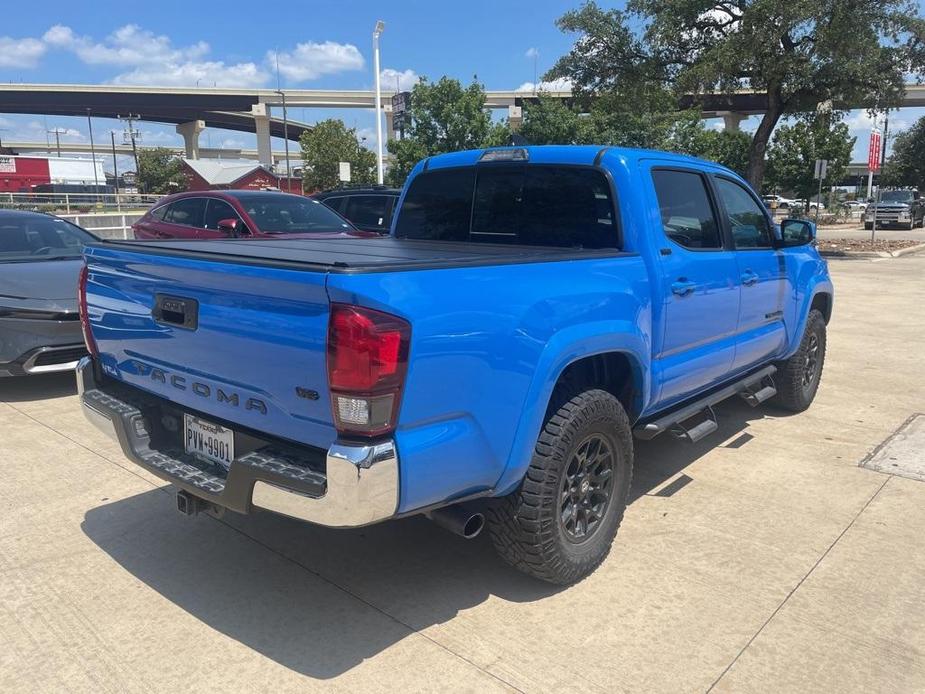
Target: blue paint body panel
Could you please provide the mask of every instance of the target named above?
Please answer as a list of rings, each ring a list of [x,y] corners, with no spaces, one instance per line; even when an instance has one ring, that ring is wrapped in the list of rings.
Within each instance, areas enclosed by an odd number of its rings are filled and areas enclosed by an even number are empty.
[[[663,231],[651,176],[652,168],[669,167],[741,179],[716,164],[676,155],[632,149],[579,146],[528,148],[529,163],[597,166],[609,177],[616,201],[620,252],[484,263],[437,263],[427,268],[378,267],[373,271],[345,271],[199,256],[193,244],[185,256],[152,253],[153,244],[100,244],[87,251],[89,314],[105,371],[115,378],[224,420],[307,445],[327,448],[335,439],[326,375],[325,350],[330,302],[352,303],[399,315],[412,325],[409,365],[395,437],[400,460],[401,513],[486,490],[498,496],[513,491],[523,478],[555,384],[567,365],[596,353],[619,352],[628,357],[634,381],[633,420],[648,417],[796,351],[814,296],[833,293],[826,266],[813,246],[781,249],[692,251],[671,242]],[[195,331],[154,322],[151,312],[157,294],[182,296],[199,302],[199,325]],[[482,150],[436,156],[418,164],[406,184],[426,170],[477,166]],[[679,278],[691,278],[697,288],[682,298],[670,289]],[[296,386],[319,392],[317,401],[296,397]],[[237,407],[215,396],[219,390],[239,395]],[[244,407],[251,399],[264,404],[266,412]],[[747,287],[741,283],[745,274],[759,278]],[[152,368],[164,371],[165,378],[152,378]],[[186,388],[176,387],[174,374]]]

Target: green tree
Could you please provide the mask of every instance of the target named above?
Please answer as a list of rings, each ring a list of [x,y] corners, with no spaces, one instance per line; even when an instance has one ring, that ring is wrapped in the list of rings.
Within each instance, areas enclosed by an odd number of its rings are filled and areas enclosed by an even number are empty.
[[[529,143],[535,145],[554,144],[586,144],[598,141],[589,114],[582,114],[578,110],[567,105],[560,99],[553,98],[540,92],[535,100],[524,103],[523,123],[517,133]]]
[[[304,131],[300,138],[302,157],[305,164],[303,171],[303,190],[308,191],[330,189],[340,185],[339,170],[339,162],[349,162],[351,169],[351,184],[367,185],[376,181],[376,155],[361,144],[355,128],[348,128],[340,119],[328,119],[318,123],[310,130]]]
[[[704,94],[728,94],[746,88],[766,95],[765,112],[751,139],[746,177],[758,188],[763,179],[767,146],[775,127],[782,117],[813,112],[818,104],[828,101],[867,108],[891,106],[899,103],[907,73],[921,74],[925,65],[925,24],[913,0],[739,0],[716,2],[701,0],[629,0],[626,10],[602,10],[592,1],[558,19],[560,30],[580,36],[569,53],[559,59],[545,79],[569,78],[580,96],[616,95],[642,111],[652,111],[647,97],[670,89],[674,98],[689,102]]]
[[[925,184],[925,117],[922,117],[907,130],[898,134],[895,138],[891,153],[882,169],[881,178],[883,185],[922,188]]]
[[[409,108],[410,122],[405,131],[405,138],[401,140],[391,139],[388,144],[388,149],[392,156],[389,172],[389,181],[394,185],[400,185],[417,162],[426,157],[441,153],[506,144],[510,143],[510,131],[506,123],[492,123],[490,111],[485,107],[486,99],[483,85],[475,81],[465,88],[458,80],[442,77],[438,82],[430,82],[424,77],[413,86]]]
[[[695,138],[690,153],[701,158],[720,163],[739,174],[745,176],[748,164],[748,159],[752,136],[748,133],[736,130],[721,130],[703,129]]]
[[[808,199],[814,197],[818,191],[819,181],[813,179],[816,159],[828,159],[827,175],[822,183],[824,187],[833,186],[844,177],[856,138],[850,136],[847,124],[840,122],[831,126],[830,117],[819,115],[809,119],[802,119],[793,124],[783,124],[776,129],[768,151],[768,183],[776,190],[795,193],[797,197]]]
[[[140,190],[145,193],[158,194],[169,194],[184,191],[188,188],[188,180],[184,172],[182,161],[171,149],[160,147],[138,150],[138,170],[136,174]]]

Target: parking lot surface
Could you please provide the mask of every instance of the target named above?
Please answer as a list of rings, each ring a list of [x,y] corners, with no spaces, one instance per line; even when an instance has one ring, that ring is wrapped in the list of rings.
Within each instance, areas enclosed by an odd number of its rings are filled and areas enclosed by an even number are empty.
[[[0,382],[0,691],[436,691],[923,691],[925,681],[925,482],[859,465],[925,409],[925,254],[880,261],[832,260],[836,299],[821,389],[811,410],[796,416],[728,401],[718,409],[721,432],[695,445],[666,438],[638,443],[634,497],[609,558],[589,579],[565,590],[536,582],[500,564],[484,537],[466,542],[417,517],[353,531],[326,530],[271,515],[182,518],[169,487],[123,459],[117,446],[83,420],[69,376]]]

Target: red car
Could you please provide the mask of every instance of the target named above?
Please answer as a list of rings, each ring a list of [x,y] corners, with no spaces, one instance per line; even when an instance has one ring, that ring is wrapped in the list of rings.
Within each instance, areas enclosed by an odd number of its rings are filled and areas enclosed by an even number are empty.
[[[160,239],[272,238],[284,235],[288,238],[353,237],[377,237],[378,234],[358,230],[345,219],[320,202],[303,196],[273,191],[224,190],[180,193],[163,198],[132,226],[135,238],[147,240]]]

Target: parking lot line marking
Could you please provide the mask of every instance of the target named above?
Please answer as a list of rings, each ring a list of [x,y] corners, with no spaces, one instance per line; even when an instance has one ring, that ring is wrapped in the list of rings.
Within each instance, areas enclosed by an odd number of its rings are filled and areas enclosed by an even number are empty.
[[[712,691],[774,618],[826,557],[862,514],[870,505],[892,478],[887,476],[884,481],[828,547],[820,556],[808,571],[788,593],[787,595],[725,668],[707,690],[707,694]]]

